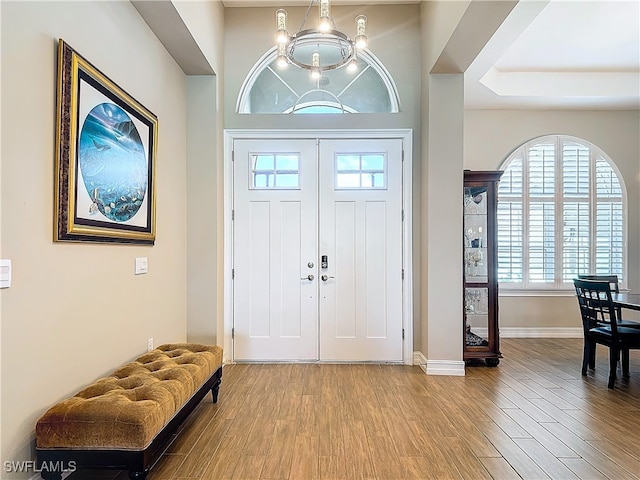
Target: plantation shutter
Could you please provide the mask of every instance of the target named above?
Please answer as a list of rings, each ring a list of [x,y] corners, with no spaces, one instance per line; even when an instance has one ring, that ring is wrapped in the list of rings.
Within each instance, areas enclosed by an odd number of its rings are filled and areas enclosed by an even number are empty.
[[[556,171],[555,142],[549,141],[531,146],[528,150],[528,179],[529,205],[528,212],[529,222],[528,238],[529,244],[528,281],[532,283],[553,283],[555,279],[555,232],[556,228],[555,213]]]
[[[622,189],[618,178],[611,166],[603,157],[597,157],[595,163],[596,214],[595,245],[595,274],[616,274],[620,279],[624,278],[624,235],[623,212],[623,200]]]
[[[562,282],[569,283],[580,274],[588,274],[590,270],[591,235],[590,224],[590,151],[588,147],[572,142],[562,142],[562,213],[563,217],[562,240]]]
[[[498,194],[501,200],[498,204],[497,213],[498,261],[498,281],[522,283],[523,277],[523,162],[521,157],[512,160],[508,169],[504,173],[498,186]]]

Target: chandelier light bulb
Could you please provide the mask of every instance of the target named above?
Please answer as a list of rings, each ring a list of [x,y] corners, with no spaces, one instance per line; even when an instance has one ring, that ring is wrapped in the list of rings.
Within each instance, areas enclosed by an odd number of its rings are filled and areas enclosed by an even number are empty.
[[[358,63],[355,57],[348,62],[347,69],[349,72],[353,72],[357,71]]]
[[[276,11],[276,40],[278,44],[284,44],[288,42],[288,35],[286,25],[287,13],[285,9],[280,9]]]
[[[366,27],[367,17],[364,15],[360,15],[355,19],[356,25],[356,34],[355,41],[356,47],[360,49],[366,47],[367,45]]]
[[[319,7],[320,18],[319,23],[319,30],[326,33],[331,30],[331,26],[330,7],[329,0],[320,0]]]
[[[276,62],[277,62],[277,66],[281,68],[285,67],[288,65],[288,61],[286,55],[286,44],[280,42],[277,46],[278,50]]]
[[[312,54],[312,70],[311,72],[312,78],[316,79],[320,77],[321,73],[320,68],[320,55],[318,51],[314,51]]]
[[[313,67],[319,70],[320,66],[320,55],[318,51],[314,51],[312,54],[312,67]]]

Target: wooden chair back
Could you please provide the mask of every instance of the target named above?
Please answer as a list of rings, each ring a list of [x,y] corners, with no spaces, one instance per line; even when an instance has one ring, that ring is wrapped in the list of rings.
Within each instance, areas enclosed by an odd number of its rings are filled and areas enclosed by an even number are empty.
[[[615,293],[619,293],[619,280],[617,275],[578,275],[578,279],[590,280],[601,281],[606,281],[610,283],[611,292]],[[616,311],[618,321],[621,321],[622,310],[618,307]]]
[[[611,286],[609,281],[604,281],[581,279],[574,279],[574,284],[582,318],[583,326],[586,334],[589,329],[599,326],[609,326],[614,339],[618,336],[617,327],[617,313],[612,300],[611,293]]]
[[[602,281],[606,281],[610,283],[611,291],[615,293],[619,293],[619,280],[617,275],[578,275],[578,279],[589,280]]]

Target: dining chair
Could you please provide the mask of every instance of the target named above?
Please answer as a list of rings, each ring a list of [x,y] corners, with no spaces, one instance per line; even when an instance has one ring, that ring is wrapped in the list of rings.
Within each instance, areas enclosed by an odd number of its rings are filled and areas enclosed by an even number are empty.
[[[573,279],[582,319],[584,335],[584,344],[582,368],[582,375],[587,375],[587,367],[598,343],[609,347],[609,373],[608,388],[614,388],[618,359],[622,356],[622,369],[623,377],[629,377],[629,349],[640,349],[640,329],[623,326],[618,323],[617,313],[611,297],[611,287],[609,281],[603,281],[580,279]]]
[[[619,293],[619,279],[617,275],[578,275],[578,279],[601,281],[605,281],[609,282],[612,293]],[[622,309],[616,306],[616,310],[618,325],[633,328],[640,328],[640,322],[624,319],[622,319]],[[591,356],[589,360],[589,368],[594,369],[595,367],[595,346],[591,351]]]

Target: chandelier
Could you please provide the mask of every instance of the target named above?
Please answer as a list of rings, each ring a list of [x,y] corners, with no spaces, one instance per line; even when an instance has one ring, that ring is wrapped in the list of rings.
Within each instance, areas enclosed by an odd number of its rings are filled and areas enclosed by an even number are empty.
[[[346,66],[348,70],[353,71],[357,70],[357,50],[365,48],[367,44],[366,27],[367,17],[361,14],[355,18],[356,28],[355,40],[337,29],[334,21],[330,13],[330,0],[311,0],[303,21],[297,33],[290,36],[287,31],[287,12],[283,9],[276,10],[276,24],[277,66],[282,67],[291,64],[311,72],[312,77],[316,79],[320,77],[322,72],[341,68]],[[319,22],[317,28],[304,28],[314,3],[318,3],[319,9]]]

